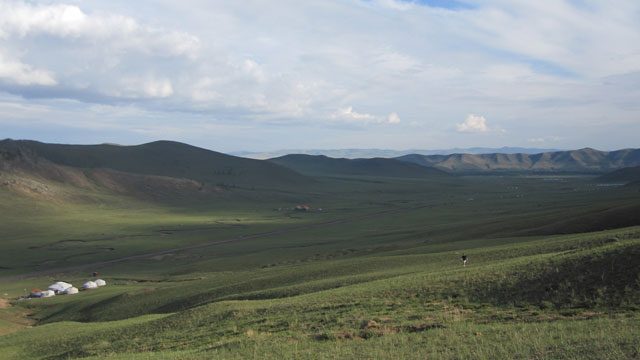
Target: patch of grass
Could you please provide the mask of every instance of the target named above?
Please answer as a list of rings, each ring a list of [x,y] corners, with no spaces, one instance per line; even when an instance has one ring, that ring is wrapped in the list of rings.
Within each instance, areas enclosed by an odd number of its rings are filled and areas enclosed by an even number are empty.
[[[37,326],[0,337],[3,358],[187,358],[492,358],[632,358],[638,354],[640,274],[637,260],[640,250],[640,227],[571,234],[547,234],[548,219],[584,219],[604,207],[625,212],[637,205],[638,195],[621,188],[598,190],[583,178],[573,178],[562,184],[529,177],[494,178],[460,178],[446,182],[407,179],[318,179],[317,187],[309,193],[270,193],[238,191],[234,201],[189,207],[148,202],[106,194],[97,207],[86,203],[21,203],[19,198],[0,190],[5,209],[16,207],[0,224],[6,236],[0,245],[3,255],[2,275],[14,275],[46,268],[42,261],[62,258],[69,265],[233,238],[242,240],[103,266],[98,269],[108,285],[97,290],[45,299],[13,300],[13,310],[30,313]],[[58,273],[0,283],[0,291],[15,299],[27,288],[44,287],[59,279],[82,285],[93,269]],[[275,205],[310,203],[315,211],[301,214],[290,210],[273,211]],[[462,251],[469,255],[469,265],[464,269],[459,261]],[[114,247],[107,255],[97,249]],[[252,237],[267,232],[272,235]]]

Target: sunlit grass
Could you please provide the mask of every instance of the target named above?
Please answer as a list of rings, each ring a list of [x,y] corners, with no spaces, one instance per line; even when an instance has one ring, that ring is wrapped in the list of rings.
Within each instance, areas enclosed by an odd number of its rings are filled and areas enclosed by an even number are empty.
[[[0,224],[3,234],[3,276],[48,268],[41,262],[58,258],[63,266],[285,229],[301,230],[168,254],[100,267],[100,276],[108,282],[105,288],[46,299],[14,300],[32,288],[41,288],[58,279],[80,285],[90,277],[91,269],[0,283],[0,294],[13,299],[13,310],[27,311],[38,325],[0,337],[1,358],[112,358],[117,359],[286,358],[404,358],[485,359],[510,358],[632,358],[640,352],[638,305],[640,301],[640,227],[601,231],[586,219],[604,208],[625,211],[637,204],[638,194],[620,188],[596,192],[580,177],[570,184],[552,184],[529,178],[480,178],[445,185],[401,180],[353,185],[354,180],[324,180],[314,194],[258,196],[246,193],[235,201],[189,207],[175,204],[148,203],[120,197],[103,199],[102,206],[78,203],[37,205],[43,208],[33,209],[4,193],[4,208],[16,207]],[[308,202],[323,212],[273,211],[274,207]],[[549,232],[551,222],[559,229],[590,228],[589,232],[564,235]],[[462,252],[469,254],[469,265],[464,269],[459,259]],[[388,210],[400,211],[370,218],[360,216]],[[350,217],[355,221],[307,227]],[[112,246],[108,255],[96,249]],[[0,322],[0,329],[15,325]]]

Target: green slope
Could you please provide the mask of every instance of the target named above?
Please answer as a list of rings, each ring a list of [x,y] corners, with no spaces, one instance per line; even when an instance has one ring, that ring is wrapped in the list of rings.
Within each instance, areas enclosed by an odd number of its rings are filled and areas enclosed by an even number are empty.
[[[597,182],[608,183],[618,183],[625,184],[639,182],[640,180],[640,166],[634,166],[636,167],[631,167],[619,169],[607,174],[597,178]]]
[[[284,166],[304,174],[329,176],[334,175],[348,175],[371,176],[393,177],[402,178],[422,178],[445,177],[450,175],[441,170],[426,167],[406,162],[390,159],[383,158],[361,159],[338,159],[320,155],[316,156],[312,155],[294,154],[271,159],[267,161]]]
[[[37,169],[38,158],[45,159],[54,164],[79,169],[111,169],[122,173],[157,176],[182,179],[189,179],[203,184],[227,187],[255,187],[288,188],[309,183],[311,180],[291,170],[269,162],[235,157],[176,142],[160,141],[135,146],[99,145],[70,145],[50,144],[33,141],[16,141],[8,139],[0,142],[0,161],[9,162],[21,158],[29,158],[32,171]]]
[[[175,359],[224,358],[306,359],[359,358],[447,359],[560,358],[617,358],[634,358],[640,349],[640,318],[637,313],[640,286],[635,258],[640,254],[640,243],[638,227],[607,232],[558,237],[498,245],[477,241],[468,267],[461,267],[454,247],[439,249],[427,247],[406,253],[377,254],[357,259],[333,260],[246,271],[201,273],[190,277],[172,275],[157,280],[141,278],[107,278],[107,287],[74,295],[14,302],[14,307],[36,312],[34,317],[40,325],[0,338],[0,346],[6,359],[40,358],[45,359],[85,358],[90,356],[124,359],[160,358]]]
[[[87,204],[30,201],[0,188],[0,277],[94,262],[158,250],[175,249],[155,256],[79,270],[0,281],[0,294],[8,298],[9,309],[0,309],[0,330],[15,331],[15,323],[4,324],[7,314],[28,313],[35,326],[0,337],[0,359],[111,358],[115,359],[288,358],[454,359],[551,358],[635,358],[640,352],[640,266],[640,227],[588,232],[638,224],[639,193],[627,187],[595,187],[591,176],[558,176],[560,181],[545,181],[542,176],[502,176],[438,177],[439,182],[417,178],[386,178],[384,182],[354,175],[319,177],[312,193],[293,186],[290,192],[254,191],[265,198],[234,197],[233,201],[171,207],[83,188],[76,191],[110,200]],[[61,188],[80,189],[72,181],[88,181],[94,187],[97,168],[62,165],[23,147],[22,166],[15,168],[18,152],[3,152],[0,175],[29,170],[35,179],[55,172]],[[97,269],[108,284],[105,288],[46,299],[19,300],[25,289],[42,288],[59,279],[80,285]],[[325,210],[300,213],[285,208],[300,201]],[[219,245],[180,250],[176,248],[213,241],[225,241]],[[152,177],[177,179],[171,176],[136,173],[146,181]],[[469,254],[469,264],[463,268],[459,260],[462,252]],[[318,167],[314,174],[329,174],[336,169]],[[132,172],[108,169],[131,177]],[[242,195],[253,191],[237,190]]]
[[[535,154],[480,154],[424,155],[410,154],[395,159],[455,172],[517,171],[536,172],[604,172],[620,168],[640,165],[640,149],[626,149],[609,152],[600,151],[588,148],[578,150],[550,152]]]

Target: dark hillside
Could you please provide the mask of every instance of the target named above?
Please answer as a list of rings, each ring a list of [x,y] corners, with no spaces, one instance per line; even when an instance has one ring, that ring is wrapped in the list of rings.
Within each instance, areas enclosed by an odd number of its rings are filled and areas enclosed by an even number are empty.
[[[480,279],[469,286],[466,295],[475,301],[489,302],[495,304],[538,304],[542,307],[571,308],[592,308],[598,306],[629,306],[637,303],[639,294],[638,269],[636,258],[640,255],[640,247],[636,244],[622,245],[617,237],[603,239],[603,245],[596,250],[575,249],[564,256],[552,258],[547,261],[532,263],[500,279]]]
[[[50,144],[33,141],[16,141],[8,139],[0,142],[0,151],[4,163],[17,159],[30,159],[34,171],[42,161],[37,159],[44,159],[51,163],[77,169],[109,169],[124,173],[156,176],[180,179],[188,179],[209,186],[236,187],[274,187],[306,184],[311,180],[289,169],[268,162],[235,157],[180,143],[167,141],[159,141],[136,146],[98,145],[70,145]]]
[[[106,168],[85,169],[56,164],[32,153],[21,151],[10,151],[0,148],[0,189],[7,189],[14,193],[22,194],[35,199],[80,202],[95,198],[98,193],[105,192],[131,196],[149,200],[167,200],[205,198],[218,197],[224,193],[220,187],[214,185],[206,186],[196,180],[124,172]]]
[[[352,175],[375,176],[410,178],[446,177],[450,175],[441,170],[422,166],[392,159],[381,158],[363,159],[336,159],[321,155],[316,156],[311,155],[293,154],[267,160],[273,163],[287,167],[301,173],[317,175]]]
[[[597,178],[597,181],[605,183],[618,183],[625,184],[632,183],[640,181],[640,166],[634,166],[636,167],[631,167],[619,169],[607,174]]]
[[[605,172],[625,167],[640,166],[640,149],[626,149],[610,152],[600,151],[588,148],[578,150],[550,152],[535,154],[481,154],[421,155],[413,154],[400,157],[396,159],[414,163],[425,166],[439,168],[447,171],[464,172],[506,171],[529,172]]]

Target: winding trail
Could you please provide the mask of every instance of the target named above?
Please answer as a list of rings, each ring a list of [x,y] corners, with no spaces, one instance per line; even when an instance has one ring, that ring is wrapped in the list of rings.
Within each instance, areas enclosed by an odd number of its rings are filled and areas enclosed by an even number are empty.
[[[435,205],[431,204],[399,209],[389,210],[323,222],[273,231],[248,235],[243,235],[228,239],[201,243],[192,245],[168,249],[103,261],[53,269],[3,277],[0,277],[0,283],[13,281],[42,276],[76,271],[88,269],[96,269],[104,266],[127,261],[136,260],[190,250],[208,247],[229,243],[281,235],[311,230],[324,227],[349,223],[362,220],[385,216],[426,208]]]

